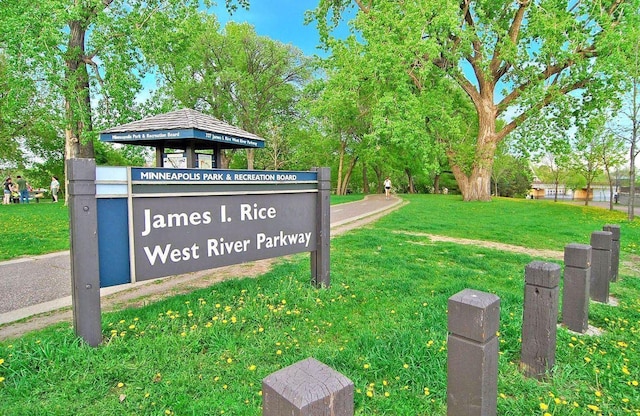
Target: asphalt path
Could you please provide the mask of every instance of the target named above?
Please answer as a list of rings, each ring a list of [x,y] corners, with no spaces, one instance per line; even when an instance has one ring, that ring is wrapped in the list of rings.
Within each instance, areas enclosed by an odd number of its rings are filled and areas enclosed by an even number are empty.
[[[40,256],[29,256],[0,263],[0,325],[12,322],[32,316],[70,306],[72,302],[71,293],[72,289],[71,278],[70,255],[69,250]],[[383,195],[370,195],[363,200],[331,206],[330,219],[332,230],[336,228],[385,211],[391,209],[402,202],[398,197],[386,201]],[[145,284],[152,284],[153,280],[101,289],[101,297]]]

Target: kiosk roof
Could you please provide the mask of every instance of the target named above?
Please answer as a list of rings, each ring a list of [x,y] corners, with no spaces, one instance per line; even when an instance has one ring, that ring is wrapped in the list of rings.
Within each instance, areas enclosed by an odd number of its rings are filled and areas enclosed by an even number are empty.
[[[219,143],[222,148],[264,148],[264,139],[256,135],[221,121],[216,118],[191,109],[179,110],[146,118],[107,129],[100,133],[100,140],[107,142],[169,148],[183,149],[189,144],[196,149],[211,149],[215,143]]]

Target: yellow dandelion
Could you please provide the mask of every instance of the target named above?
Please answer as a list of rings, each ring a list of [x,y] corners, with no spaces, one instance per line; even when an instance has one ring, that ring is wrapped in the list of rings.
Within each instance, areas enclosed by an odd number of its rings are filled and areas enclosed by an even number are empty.
[[[5,360],[1,358],[0,359],[0,365],[4,364]]]
[[[588,405],[587,404],[587,408],[588,408],[593,411],[596,412],[600,411],[599,407],[595,405],[590,405],[592,404]]]
[[[549,407],[546,403],[540,403],[539,406],[542,411],[544,411],[548,410],[548,406]]]
[[[249,371],[255,371],[257,367],[255,365],[251,365],[248,367]]]
[[[371,366],[367,363],[365,363],[363,367],[365,368],[363,369],[369,369],[370,367]]]
[[[5,378],[4,377],[0,377],[0,383],[4,382],[5,380]]]
[[[367,390],[366,395],[369,397],[373,397],[373,392],[371,390]]]
[[[403,368],[408,369],[409,367],[409,365],[405,363],[403,366]]]
[[[122,388],[124,385],[125,384],[121,382],[120,381],[117,385],[118,388]]]

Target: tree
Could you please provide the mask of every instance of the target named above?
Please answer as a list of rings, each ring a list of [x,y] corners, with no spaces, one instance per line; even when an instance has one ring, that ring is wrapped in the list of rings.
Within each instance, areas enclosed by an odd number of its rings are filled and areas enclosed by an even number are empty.
[[[60,126],[59,121],[54,112],[50,110],[51,100],[56,101],[42,88],[38,89],[38,85],[35,81],[16,72],[7,55],[0,52],[0,146],[2,150],[0,154],[0,163],[10,166],[23,167],[29,163],[26,156],[31,149],[25,148],[37,138],[46,137],[51,137],[51,131]]]
[[[549,182],[553,183],[555,188],[554,195],[554,202],[557,202],[558,197],[559,185],[569,174],[569,168],[571,161],[571,149],[568,143],[563,140],[552,140],[548,145],[545,153],[542,159],[546,169],[537,171],[537,175],[545,182]]]
[[[262,136],[267,136],[274,131],[268,127],[280,122],[288,117],[294,117],[294,107],[303,86],[309,80],[310,74],[308,61],[298,49],[256,34],[255,29],[249,24],[228,23],[222,31],[215,16],[200,13],[184,21],[181,26],[163,35],[162,39],[149,39],[148,57],[157,66],[165,95],[182,106],[197,109],[252,133]],[[247,163],[249,170],[254,168],[254,153],[251,149],[247,154]]]
[[[609,209],[613,211],[615,198],[614,191],[614,187],[617,179],[616,174],[625,161],[624,146],[624,141],[614,134],[606,130],[605,131],[600,138],[603,151],[602,156],[602,162],[603,168],[606,174],[609,187]]]
[[[490,200],[490,177],[496,145],[526,120],[536,117],[542,109],[553,104],[574,91],[596,100],[610,93],[620,80],[613,75],[617,48],[631,45],[625,34],[638,25],[638,0],[608,0],[604,2],[566,2],[551,0],[529,0],[481,2],[472,0],[428,2],[392,2],[376,0],[321,0],[317,8],[309,17],[316,19],[321,37],[329,48],[333,45],[330,34],[346,8],[353,5],[358,12],[352,25],[369,47],[369,59],[377,62],[382,73],[399,73],[398,68],[413,81],[419,91],[424,89],[429,77],[446,75],[455,81],[472,102],[477,116],[477,133],[471,170],[465,173],[453,159],[450,163],[465,200]],[[505,125],[499,129],[497,120],[505,118]]]
[[[602,173],[602,168],[605,154],[604,143],[601,138],[603,130],[598,126],[592,126],[578,133],[576,138],[572,154],[571,165],[574,171],[585,179],[586,185],[586,195],[584,204],[588,207],[593,182],[596,177]]]
[[[140,79],[145,73],[145,59],[140,53],[143,41],[156,35],[174,30],[184,17],[196,12],[202,5],[201,1],[155,0],[52,0],[34,3],[17,0],[3,0],[0,16],[0,50],[4,50],[19,74],[32,80],[47,83],[45,88],[60,97],[60,113],[64,114],[65,158],[94,157],[94,103],[101,108],[101,119],[112,122],[129,121],[136,112],[135,97],[142,87]],[[247,0],[226,0],[228,7],[247,6]],[[14,83],[10,90],[19,90]],[[205,7],[211,3],[204,1]]]
[[[640,153],[639,133],[640,131],[640,30],[637,26],[635,31],[631,37],[635,41],[632,49],[626,49],[621,51],[622,61],[627,64],[621,66],[627,71],[624,80],[626,87],[624,95],[623,93],[620,113],[623,117],[619,124],[615,130],[617,136],[629,144],[629,193],[628,218],[631,222],[635,217],[636,173],[635,161]]]

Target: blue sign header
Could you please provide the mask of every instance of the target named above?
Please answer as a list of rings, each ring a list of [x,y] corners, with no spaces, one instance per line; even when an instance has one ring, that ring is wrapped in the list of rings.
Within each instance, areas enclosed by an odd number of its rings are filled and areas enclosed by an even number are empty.
[[[158,183],[176,182],[199,183],[286,183],[317,182],[317,172],[305,171],[261,171],[239,170],[225,170],[213,169],[209,170],[199,169],[152,168],[135,168],[131,167],[131,180],[135,182]]]
[[[230,144],[236,146],[255,148],[264,148],[264,141],[228,135],[224,134],[207,132],[197,129],[180,129],[178,130],[160,130],[133,132],[111,133],[100,133],[100,140],[107,142],[119,142],[124,143],[165,140],[174,140],[197,139],[208,141]]]

